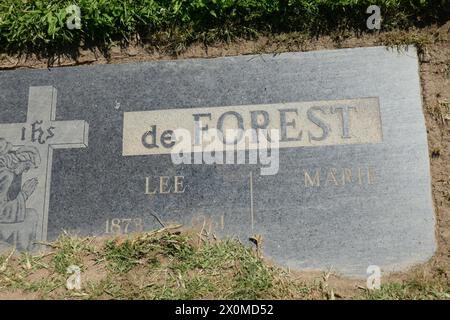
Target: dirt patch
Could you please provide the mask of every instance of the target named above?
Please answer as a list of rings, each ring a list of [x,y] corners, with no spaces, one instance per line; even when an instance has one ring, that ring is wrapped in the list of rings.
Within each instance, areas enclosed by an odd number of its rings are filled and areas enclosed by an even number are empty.
[[[0,300],[34,300],[38,298],[37,294],[29,293],[25,293],[22,291],[16,291],[14,292],[0,292]]]

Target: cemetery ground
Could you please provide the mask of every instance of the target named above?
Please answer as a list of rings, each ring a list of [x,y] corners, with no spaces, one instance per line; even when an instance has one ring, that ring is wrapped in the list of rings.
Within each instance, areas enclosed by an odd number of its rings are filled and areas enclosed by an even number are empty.
[[[173,45],[158,48],[153,45],[112,46],[107,51],[96,48],[80,49],[77,55],[65,55],[47,56],[4,54],[0,56],[0,67],[4,69],[60,67],[83,64],[121,63],[167,59],[202,58],[248,54],[271,53],[384,45],[398,51],[405,44],[415,44],[419,52],[424,114],[426,119],[431,167],[433,196],[436,216],[436,236],[438,247],[434,257],[425,264],[413,267],[409,271],[382,276],[381,290],[370,291],[365,288],[365,279],[346,279],[334,273],[331,265],[329,272],[300,272],[279,267],[264,257],[264,238],[255,243],[240,243],[234,239],[218,240],[204,230],[188,230],[174,226],[148,233],[117,237],[113,239],[91,238],[82,239],[69,235],[63,235],[56,242],[47,244],[48,252],[39,256],[6,254],[0,257],[0,299],[34,299],[38,298],[59,299],[450,299],[450,74],[450,22],[440,26],[357,35],[351,32],[338,32],[315,38],[297,32],[258,36],[254,39],[236,39],[226,43],[218,42],[207,46],[203,43],[195,43],[175,50]],[[67,268],[71,265],[81,266],[82,290],[66,290]]]

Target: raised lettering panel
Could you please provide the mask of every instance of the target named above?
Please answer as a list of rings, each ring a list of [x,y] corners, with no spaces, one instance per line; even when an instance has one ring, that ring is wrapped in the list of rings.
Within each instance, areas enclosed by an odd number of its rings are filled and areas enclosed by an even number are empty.
[[[224,140],[230,144],[236,140],[237,150],[254,149],[259,145],[242,143],[246,137],[251,138],[251,134],[245,135],[246,130],[256,130],[262,128],[269,130],[278,130],[280,137],[279,148],[291,148],[333,145],[358,144],[381,143],[383,138],[378,98],[362,98],[347,100],[286,103],[263,105],[251,105],[226,107],[162,110],[138,112],[125,112],[123,130],[123,156],[162,154],[171,154],[173,147],[165,147],[161,141],[164,133],[173,132],[177,129],[184,129],[190,133],[192,150],[198,141],[198,137],[203,138],[200,148],[204,150],[211,142],[207,135],[212,129],[216,129],[224,134]],[[240,129],[245,132],[241,139],[232,139],[238,136],[226,136],[226,130]],[[215,149],[224,150],[226,145],[220,142]]]

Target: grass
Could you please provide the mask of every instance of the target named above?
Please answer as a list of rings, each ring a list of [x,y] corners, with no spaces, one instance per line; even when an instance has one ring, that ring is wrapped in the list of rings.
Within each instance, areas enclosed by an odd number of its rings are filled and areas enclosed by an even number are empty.
[[[425,48],[433,42],[429,34],[409,31],[401,30],[395,30],[393,31],[387,32],[380,35],[380,37],[377,41],[376,45],[384,45],[391,48],[395,48],[400,49],[406,44],[408,44],[416,46],[419,55],[423,55],[425,51]]]
[[[77,265],[82,267],[82,257],[83,253],[90,250],[89,246],[86,243],[86,241],[79,241],[78,239],[70,237],[68,234],[63,234],[56,242],[52,244],[52,247],[56,248],[57,250],[52,259],[51,262],[55,271],[61,274],[65,274],[68,267],[72,265]]]
[[[450,300],[450,282],[447,274],[442,268],[436,268],[433,273],[426,275],[419,271],[414,274],[407,280],[400,282],[387,283],[380,288],[380,290],[370,291],[366,291],[362,298],[367,299],[392,300],[431,300],[435,299],[444,300]]]
[[[444,77],[449,78],[450,76],[450,59],[448,59],[444,66],[444,70],[443,71]]]
[[[93,239],[80,239],[63,234],[56,242],[49,244],[52,251],[44,255],[36,256],[25,255],[9,257],[4,255],[0,257],[0,264],[5,266],[0,273],[0,299],[3,294],[19,292],[20,296],[32,295],[33,298],[117,299],[251,299],[297,297],[313,292],[318,296],[322,295],[319,286],[289,282],[286,271],[269,265],[262,260],[252,248],[232,239],[224,241],[201,239],[195,234],[175,232],[165,229],[137,235],[131,237],[110,239],[92,244]],[[67,266],[73,264],[80,266],[82,270],[82,291],[70,291],[65,288]]]
[[[194,233],[179,232],[169,229],[161,229],[153,232],[105,240],[88,238],[84,239],[63,235],[55,242],[48,245],[52,251],[36,256],[25,254],[8,258],[8,254],[0,256],[0,298],[7,297],[51,299],[335,299],[339,298],[352,299],[450,299],[450,284],[444,267],[438,268],[428,274],[417,272],[405,280],[383,283],[382,289],[374,291],[364,290],[358,287],[355,282],[348,280],[345,285],[333,283],[330,279],[335,276],[330,272],[304,279],[286,270],[267,263],[253,247],[245,245],[234,239],[220,241],[209,239]],[[81,290],[66,290],[67,267],[73,264],[82,267],[81,280],[82,286]]]
[[[437,120],[443,124],[445,124],[447,120],[450,120],[450,101],[439,101],[435,104],[427,107],[427,111]]]
[[[380,6],[382,14],[382,30],[403,29],[414,26],[422,26],[446,21],[450,13],[450,3],[446,0],[276,0],[35,0],[2,0],[0,4],[0,47],[2,52],[33,52],[46,53],[58,50],[67,50],[85,45],[95,45],[106,48],[114,41],[125,43],[135,40],[153,44],[158,47],[167,47],[174,52],[182,50],[186,45],[195,41],[210,43],[220,40],[229,41],[236,37],[254,37],[260,34],[295,32],[314,34],[333,33],[339,30],[354,30],[367,33],[366,21],[369,16],[365,11],[369,6],[375,4]],[[66,25],[67,20],[73,15],[65,9],[74,4],[78,5],[81,12],[81,29],[69,29]]]
[[[278,277],[277,270],[263,263],[251,249],[234,240],[208,242],[198,245],[192,236],[163,232],[156,232],[131,239],[127,239],[123,241],[111,240],[106,243],[105,257],[108,263],[109,270],[113,273],[123,275],[138,269],[138,273],[153,280],[141,286],[148,288],[145,290],[133,291],[132,296],[136,295],[140,298],[161,299],[193,299],[206,298],[239,299],[258,299],[274,293],[270,290],[275,289],[274,280]],[[121,294],[122,298],[129,298],[129,296]]]

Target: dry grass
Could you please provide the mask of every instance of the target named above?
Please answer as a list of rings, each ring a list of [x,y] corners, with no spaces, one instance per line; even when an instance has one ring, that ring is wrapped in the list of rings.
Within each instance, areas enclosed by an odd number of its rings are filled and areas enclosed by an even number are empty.
[[[330,272],[300,276],[266,262],[250,244],[245,245],[234,239],[218,241],[190,232],[181,232],[169,229],[163,229],[152,232],[111,239],[79,238],[63,235],[54,243],[48,244],[52,251],[34,256],[28,254],[16,255],[7,254],[0,257],[0,299],[20,298],[47,299],[445,299],[450,298],[450,284],[445,270],[437,269],[427,274],[420,268],[411,273],[409,277],[401,281],[388,281],[377,291],[366,290],[363,286],[364,282],[343,279]],[[71,264],[81,267],[81,290],[68,290],[65,285],[69,276],[66,271]]]
[[[0,273],[0,298],[7,298],[14,294],[24,297],[31,294],[36,298],[51,299],[234,299],[262,299],[325,298],[328,294],[319,281],[307,284],[290,280],[288,272],[265,263],[251,247],[243,245],[236,240],[217,241],[202,237],[199,245],[198,234],[177,232],[169,229],[163,229],[152,232],[140,234],[134,236],[100,240],[89,238],[81,239],[63,234],[56,242],[49,244],[53,251],[44,255],[31,256],[26,254],[10,257],[6,254],[0,258],[0,263],[3,267]],[[81,268],[82,289],[78,291],[66,290],[67,268],[71,265],[77,265]]]

